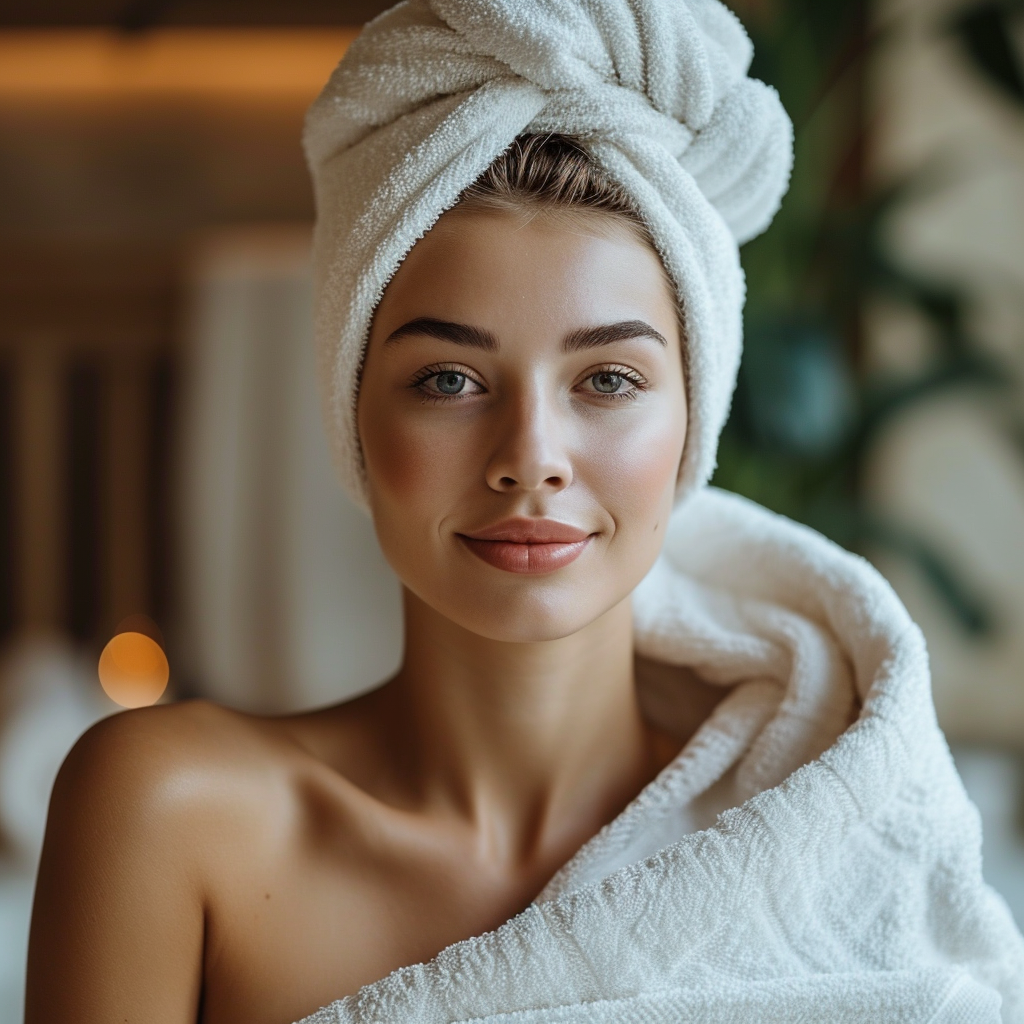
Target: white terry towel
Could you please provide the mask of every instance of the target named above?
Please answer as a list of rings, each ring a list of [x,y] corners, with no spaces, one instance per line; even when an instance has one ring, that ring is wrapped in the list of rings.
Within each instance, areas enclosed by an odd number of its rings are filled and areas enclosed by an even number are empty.
[[[685,327],[689,420],[679,491],[685,496],[710,478],[739,363],[744,285],[737,246],[768,226],[788,183],[792,157],[792,126],[774,90],[746,76],[753,48],[739,21],[717,0],[407,0],[370,23],[351,47],[307,116],[305,144],[316,193],[314,308],[329,427],[342,480],[357,503],[366,506],[365,483],[355,421],[355,399],[370,319],[387,283],[413,245],[521,132],[572,135],[632,198],[678,291]]]
[[[528,909],[495,931],[451,946],[428,964],[406,967],[307,1018],[304,1024],[586,1024],[804,1022],[971,1024],[1024,1021],[1024,943],[1001,899],[981,881],[980,822],[959,781],[932,707],[925,642],[889,586],[868,564],[812,532],[734,496],[707,489],[675,511],[662,557],[634,596],[638,652],[666,664],[687,666],[731,691],[671,765],[560,871]],[[669,731],[681,700],[670,674],[642,693],[649,715]]]

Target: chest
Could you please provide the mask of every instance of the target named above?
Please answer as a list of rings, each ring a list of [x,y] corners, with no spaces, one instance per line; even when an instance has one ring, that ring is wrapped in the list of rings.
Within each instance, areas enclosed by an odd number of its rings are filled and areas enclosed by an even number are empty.
[[[238,850],[238,863],[229,884],[223,885],[208,915],[204,954],[204,981],[200,1024],[288,1024],[402,966],[427,961],[447,946],[496,927],[527,906],[547,879],[502,876],[459,851],[456,843],[445,849],[416,850],[415,844],[359,844],[331,855],[314,846],[299,844],[269,857]]]

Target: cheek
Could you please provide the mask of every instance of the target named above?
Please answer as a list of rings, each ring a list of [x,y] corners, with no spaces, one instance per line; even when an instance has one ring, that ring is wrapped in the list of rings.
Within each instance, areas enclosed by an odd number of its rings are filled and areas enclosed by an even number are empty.
[[[635,530],[639,528],[649,532],[662,525],[673,501],[686,430],[686,416],[682,404],[664,400],[657,409],[641,410],[625,424],[599,426],[587,445],[587,457],[581,469],[589,485],[616,520],[618,530]]]
[[[422,491],[425,481],[422,432],[411,430],[400,416],[370,416],[360,417],[360,433],[370,490],[378,501],[399,500]]]
[[[361,397],[358,421],[374,528],[385,558],[406,585],[429,570],[429,557],[438,518],[442,515],[444,465],[448,460],[429,457],[433,438],[395,403],[390,404],[370,393]]]
[[[431,418],[421,406],[407,407],[405,402],[388,402],[380,396],[368,394],[366,404],[360,408],[359,427],[372,504],[383,512],[390,509],[408,519],[414,510],[427,511],[441,508],[463,489],[459,470],[470,463],[463,431],[443,429],[439,417]]]

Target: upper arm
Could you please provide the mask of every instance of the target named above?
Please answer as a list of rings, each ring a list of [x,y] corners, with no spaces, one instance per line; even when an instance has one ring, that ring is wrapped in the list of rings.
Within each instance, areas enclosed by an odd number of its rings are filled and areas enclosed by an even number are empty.
[[[100,723],[82,738],[66,760],[54,788],[36,890],[30,937],[25,1024],[73,1021],[77,1024],[195,1024],[202,985],[204,912],[201,871],[196,851],[201,848],[201,826],[187,813],[194,782],[188,761],[177,751],[167,717],[129,712]]]

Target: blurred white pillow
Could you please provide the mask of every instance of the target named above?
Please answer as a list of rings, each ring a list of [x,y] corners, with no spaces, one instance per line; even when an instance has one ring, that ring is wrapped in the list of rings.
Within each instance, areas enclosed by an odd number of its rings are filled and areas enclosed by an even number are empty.
[[[43,636],[25,639],[9,652],[0,666],[0,690],[4,695],[4,710],[0,732],[0,827],[21,861],[34,867],[42,845],[50,795],[58,770],[73,744],[90,725],[118,709],[101,692],[94,662],[55,637]]]

